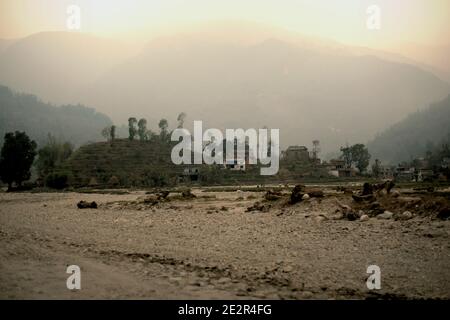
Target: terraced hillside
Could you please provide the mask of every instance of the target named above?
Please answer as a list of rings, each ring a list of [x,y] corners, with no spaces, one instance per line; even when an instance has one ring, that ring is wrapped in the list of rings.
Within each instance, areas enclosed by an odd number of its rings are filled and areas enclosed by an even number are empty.
[[[59,171],[66,172],[69,176],[69,184],[74,186],[97,185],[108,185],[112,186],[116,185],[129,186],[149,186],[170,184],[175,182],[177,175],[182,173],[183,168],[173,165],[170,156],[170,146],[156,139],[144,142],[138,141],[130,141],[126,139],[117,139],[113,142],[101,142],[84,145],[78,149],[64,165]]]
[[[69,177],[68,182],[70,186],[77,187],[91,186],[96,187],[131,187],[162,187],[182,183],[208,185],[247,185],[271,183],[296,183],[300,181],[319,180],[327,178],[327,174],[322,167],[312,168],[313,167],[298,168],[291,171],[286,163],[281,163],[280,172],[273,176],[266,176],[260,175],[260,165],[249,165],[245,171],[236,171],[225,169],[220,165],[190,165],[191,169],[197,169],[196,173],[189,175],[184,175],[184,169],[189,165],[174,165],[170,158],[172,145],[163,142],[158,138],[154,138],[149,141],[130,141],[126,139],[118,139],[113,142],[101,142],[85,145],[79,148],[64,165],[56,171]]]

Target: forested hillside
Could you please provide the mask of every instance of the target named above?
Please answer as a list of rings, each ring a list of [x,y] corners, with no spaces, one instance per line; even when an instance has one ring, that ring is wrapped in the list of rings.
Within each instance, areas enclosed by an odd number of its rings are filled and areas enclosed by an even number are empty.
[[[422,111],[415,112],[377,136],[368,144],[369,150],[372,155],[372,159],[380,159],[386,163],[396,164],[401,161],[407,161],[413,158],[424,156],[427,151],[432,151],[444,143],[450,143],[450,95],[438,103],[432,104],[429,108]]]
[[[34,95],[16,93],[12,91],[7,87],[0,85],[0,143],[2,143],[5,132],[20,130],[18,131],[24,131],[39,144],[45,143],[49,133],[61,141],[69,141],[76,145],[80,145],[89,141],[96,141],[101,139],[101,129],[112,123],[109,117],[90,108],[80,105],[67,105],[58,107],[42,102]]]

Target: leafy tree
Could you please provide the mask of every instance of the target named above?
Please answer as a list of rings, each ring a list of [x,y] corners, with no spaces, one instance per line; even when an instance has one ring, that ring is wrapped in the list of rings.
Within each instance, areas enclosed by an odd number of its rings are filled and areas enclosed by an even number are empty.
[[[341,151],[342,153],[341,157],[345,162],[347,167],[355,166],[361,173],[365,171],[368,165],[369,165],[370,155],[367,148],[362,144],[356,144],[352,146],[341,147]]]
[[[111,141],[114,141],[115,139],[116,130],[116,126],[114,125],[112,125],[110,129],[110,137]]]
[[[131,117],[128,119],[129,129],[129,140],[134,140],[134,138],[136,135],[137,131],[136,129],[137,119],[133,117]]]
[[[103,128],[101,133],[103,137],[107,140],[109,140],[111,135],[111,128],[112,127],[108,126],[104,128]]]
[[[47,144],[38,150],[38,158],[36,162],[36,166],[38,174],[41,178],[45,178],[48,175],[53,172],[54,169],[66,160],[72,155],[74,148],[72,144],[68,142],[62,143],[57,141],[53,136],[49,135],[48,138]]]
[[[161,119],[158,125],[160,129],[160,137],[163,141],[167,141],[166,140],[168,136],[168,121],[165,119]]]
[[[186,117],[187,117],[186,113],[182,112],[178,115],[177,119],[178,123],[178,128],[183,128],[184,122]]]
[[[361,173],[365,171],[369,164],[370,157],[371,157],[369,153],[367,148],[362,144],[356,144],[352,146],[352,157],[356,167]]]
[[[141,141],[147,140],[147,120],[143,118],[141,118],[138,123],[138,134]]]
[[[13,181],[14,182],[21,187],[22,182],[27,180],[31,177],[30,169],[36,155],[36,142],[31,140],[30,139],[25,132],[16,131],[15,133],[10,132],[5,134],[3,146],[1,150],[0,161],[0,177],[2,181],[8,184],[8,188],[11,189]]]
[[[353,163],[352,158],[351,147],[348,146],[348,145],[345,147],[341,147],[340,149],[342,153],[342,154],[340,158],[344,160],[346,167],[351,167]]]
[[[378,178],[380,174],[381,166],[381,161],[379,159],[375,159],[375,163],[372,166],[372,172],[375,177]]]

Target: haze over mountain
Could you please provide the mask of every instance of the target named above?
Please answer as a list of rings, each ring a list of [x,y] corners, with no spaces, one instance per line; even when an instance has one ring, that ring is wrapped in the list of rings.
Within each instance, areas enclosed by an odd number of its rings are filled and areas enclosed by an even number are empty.
[[[115,41],[84,34],[72,32],[43,32],[34,34],[22,39],[12,40],[4,40],[0,42],[0,82],[20,91],[36,94],[43,99],[57,104],[70,103],[77,103],[79,99],[75,94],[80,88],[96,79],[107,70],[129,55],[132,48],[128,48]]]
[[[386,164],[396,164],[402,161],[409,161],[417,157],[424,157],[427,151],[433,151],[433,148],[440,147],[442,143],[450,144],[450,95],[443,100],[432,104],[425,109],[411,114],[385,131],[377,135],[373,140],[369,142],[368,147],[372,155],[373,159],[379,159]]]
[[[118,125],[125,123],[130,116],[147,118],[151,127],[156,128],[158,119],[165,117],[174,127],[177,114],[183,111],[188,114],[187,127],[195,120],[204,120],[205,127],[230,128],[268,127],[280,129],[282,148],[294,144],[309,145],[313,139],[320,139],[324,153],[335,150],[346,143],[366,142],[378,133],[400,120],[410,113],[447,96],[450,91],[450,85],[436,76],[421,64],[395,54],[348,46],[332,41],[307,37],[273,28],[264,29],[250,24],[242,28],[222,27],[154,39],[138,54],[130,57],[130,52],[122,45],[84,34],[68,33],[40,33],[15,42],[0,53],[0,81],[14,88],[36,94],[44,99],[58,103],[83,103],[111,116]]]

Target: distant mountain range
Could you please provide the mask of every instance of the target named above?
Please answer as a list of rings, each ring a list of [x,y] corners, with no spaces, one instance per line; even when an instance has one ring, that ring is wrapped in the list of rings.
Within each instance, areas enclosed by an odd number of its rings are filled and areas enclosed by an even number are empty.
[[[15,93],[5,86],[0,86],[0,143],[1,145],[5,133],[18,130],[25,132],[40,145],[47,143],[48,134],[52,135],[61,141],[69,141],[78,146],[85,143],[102,139],[101,134],[101,130],[105,127],[112,124],[110,118],[103,114],[97,113],[94,109],[79,105],[67,105],[58,107],[44,103],[36,97],[32,95]]]
[[[424,157],[426,152],[430,151],[444,143],[450,144],[450,94],[447,98],[437,103],[432,104],[426,109],[410,114],[406,118],[390,127],[389,129],[378,135],[368,144],[369,151],[372,155],[372,159],[380,159],[385,163],[396,164],[402,161],[408,161],[417,157]]]
[[[210,30],[206,32],[197,32],[152,40],[138,55],[132,55],[125,45],[79,33],[50,32],[37,34],[5,45],[0,51],[0,82],[14,89],[32,93],[47,101],[58,103],[80,103],[91,106],[111,116],[118,125],[125,123],[130,116],[148,118],[149,128],[156,128],[159,119],[166,117],[173,128],[177,114],[183,111],[188,114],[187,127],[195,120],[204,120],[204,127],[231,128],[267,127],[280,129],[282,148],[291,145],[310,145],[313,139],[320,139],[323,153],[334,151],[346,143],[365,142],[402,119],[407,115],[447,96],[450,91],[450,85],[422,66],[400,56],[368,49],[350,47],[330,41],[313,39],[280,31],[263,31],[251,26],[241,30],[243,40],[225,36],[223,30]]]

